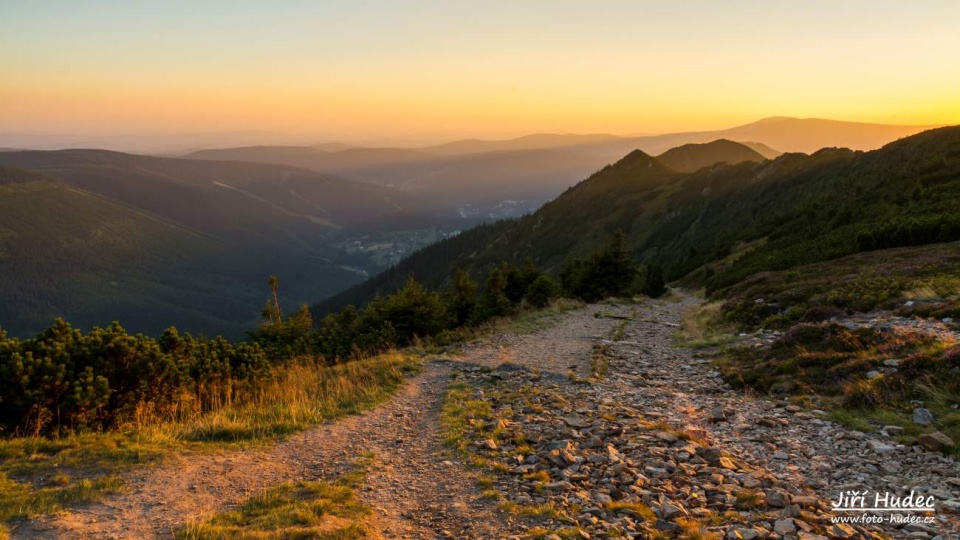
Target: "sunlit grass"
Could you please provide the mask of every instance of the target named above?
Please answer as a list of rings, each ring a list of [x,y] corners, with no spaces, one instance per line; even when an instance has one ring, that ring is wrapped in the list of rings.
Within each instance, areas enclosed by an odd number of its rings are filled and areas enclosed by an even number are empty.
[[[205,521],[188,525],[175,536],[179,540],[266,539],[310,538],[328,540],[358,539],[367,537],[361,520],[370,513],[370,509],[356,501],[354,491],[361,483],[372,456],[366,456],[358,461],[356,470],[335,482],[299,482],[280,485],[248,500],[236,510],[220,513]]]
[[[734,327],[728,322],[724,320],[720,302],[712,302],[684,309],[681,313],[681,329],[676,337],[675,346],[679,347],[696,349],[720,346],[728,344],[735,340]]]
[[[443,431],[445,444],[455,448],[461,452],[466,452],[469,441],[467,435],[472,432],[472,424],[490,419],[493,415],[491,404],[482,400],[472,399],[473,391],[471,387],[464,383],[457,382],[449,385],[447,389],[441,411],[440,422]]]
[[[369,359],[328,367],[305,361],[278,368],[272,381],[247,400],[181,422],[143,421],[139,425],[102,433],[79,433],[57,438],[23,437],[0,440],[0,521],[49,514],[123,489],[122,473],[134,467],[160,463],[166,455],[205,452],[225,448],[268,444],[328,420],[369,408],[387,399],[400,387],[406,376],[420,368],[418,363],[396,352]]]

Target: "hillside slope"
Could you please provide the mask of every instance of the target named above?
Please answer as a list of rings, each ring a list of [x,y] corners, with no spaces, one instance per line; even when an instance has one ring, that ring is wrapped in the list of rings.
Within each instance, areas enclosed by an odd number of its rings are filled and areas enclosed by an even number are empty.
[[[158,333],[171,324],[188,331],[239,336],[256,323],[266,293],[265,280],[271,274],[280,275],[283,302],[290,310],[300,303],[337,292],[365,277],[357,265],[375,269],[374,263],[356,255],[350,256],[334,245],[342,240],[339,230],[396,215],[402,207],[392,190],[348,181],[300,169],[257,164],[201,162],[130,155],[112,152],[80,150],[74,151],[1,153],[0,162],[31,168],[0,167],[0,196],[3,263],[0,267],[1,326],[17,335],[27,335],[48,325],[55,316],[63,316],[84,327],[118,320],[134,331]]]
[[[14,335],[30,335],[49,325],[54,318],[63,315],[83,327],[119,320],[130,324],[134,330],[158,332],[174,321],[194,331],[237,335],[256,317],[252,307],[262,301],[263,292],[257,282],[228,277],[228,254],[222,244],[183,228],[48,179],[14,184],[1,181],[10,177],[9,168],[0,169],[0,303],[0,326]]]

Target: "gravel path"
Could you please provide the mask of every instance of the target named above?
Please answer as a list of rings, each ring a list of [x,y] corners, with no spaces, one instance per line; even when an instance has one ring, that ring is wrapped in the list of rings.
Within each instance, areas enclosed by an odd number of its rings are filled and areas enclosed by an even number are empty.
[[[672,346],[682,310],[697,302],[687,297],[680,302],[649,301],[637,306],[618,340],[598,339],[607,348],[608,372],[604,379],[587,384],[566,384],[524,371],[497,372],[492,375],[470,372],[464,374],[493,405],[500,422],[512,431],[506,441],[492,449],[478,433],[472,450],[509,467],[509,473],[500,476],[497,487],[507,499],[521,505],[555,505],[563,516],[547,525],[557,529],[575,524],[594,536],[645,538],[657,533],[675,537],[689,534],[691,525],[708,537],[818,540],[881,537],[923,539],[960,538],[960,463],[941,454],[897,444],[889,435],[853,432],[825,419],[823,412],[800,409],[785,402],[751,398],[725,384],[714,364],[695,351]],[[931,523],[882,523],[865,527],[834,523],[830,503],[843,490],[865,490],[875,493],[903,496],[913,491],[937,500]],[[508,441],[521,435],[533,446],[532,452],[517,456],[518,449]],[[636,507],[649,508],[646,516]]]

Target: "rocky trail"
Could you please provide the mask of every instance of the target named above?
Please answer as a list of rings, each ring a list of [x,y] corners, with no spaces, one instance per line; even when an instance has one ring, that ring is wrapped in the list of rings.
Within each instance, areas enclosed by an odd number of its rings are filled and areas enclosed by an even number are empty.
[[[495,406],[497,425],[509,433],[506,444],[477,439],[473,451],[510,467],[498,486],[509,501],[524,506],[550,505],[559,511],[550,526],[558,529],[574,524],[593,536],[621,537],[762,538],[804,539],[884,537],[926,539],[958,538],[960,531],[960,464],[943,454],[897,444],[887,432],[868,434],[849,430],[825,419],[822,411],[802,409],[787,402],[752,398],[730,388],[710,361],[695,352],[671,346],[683,309],[694,301],[688,298],[679,303],[653,302],[619,308],[617,315],[636,310],[614,339],[600,340],[608,364],[601,380],[585,384],[558,384],[530,371],[516,370],[466,374]],[[934,510],[915,514],[921,522],[854,525],[830,521],[841,513],[830,508],[841,492],[869,492],[867,508],[874,506],[874,495],[933,497]],[[533,450],[520,452],[509,441],[522,434]],[[914,515],[908,512],[889,512],[881,517]]]
[[[670,537],[807,539],[884,537],[926,539],[957,538],[960,531],[960,466],[953,458],[903,445],[882,434],[855,433],[824,419],[822,414],[779,402],[751,398],[727,386],[714,366],[695,352],[672,346],[682,310],[695,300],[678,302],[650,301],[636,305],[593,305],[565,313],[556,325],[529,335],[501,334],[468,346],[459,358],[429,362],[391,401],[369,411],[309,430],[269,449],[188,457],[131,475],[128,491],[57,515],[21,524],[12,531],[13,538],[169,538],[185,524],[230,508],[265,489],[294,480],[337,479],[363,454],[373,454],[373,462],[356,496],[374,512],[364,527],[377,538],[519,538],[536,526],[540,537],[572,533],[579,537]],[[829,503],[840,491],[865,489],[906,494],[912,490],[937,500],[931,523],[855,525],[831,525]],[[469,383],[478,399],[490,402],[500,440],[488,440],[489,422],[476,421],[469,452],[501,465],[498,470],[480,471],[466,465],[466,458],[445,447],[439,422],[444,393],[451,379]],[[475,479],[479,471],[494,477],[502,502],[483,497]]]

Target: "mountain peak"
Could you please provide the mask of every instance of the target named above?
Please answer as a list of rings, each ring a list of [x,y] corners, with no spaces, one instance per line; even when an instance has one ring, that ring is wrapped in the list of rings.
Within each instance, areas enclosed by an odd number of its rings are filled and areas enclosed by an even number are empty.
[[[657,157],[660,162],[679,172],[691,172],[720,163],[736,164],[748,161],[759,162],[766,160],[764,156],[744,144],[725,139],[719,139],[711,142],[699,144],[692,143],[683,145],[667,151]]]

